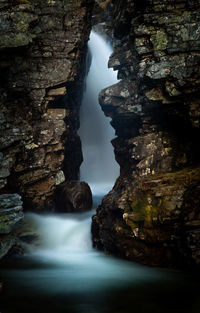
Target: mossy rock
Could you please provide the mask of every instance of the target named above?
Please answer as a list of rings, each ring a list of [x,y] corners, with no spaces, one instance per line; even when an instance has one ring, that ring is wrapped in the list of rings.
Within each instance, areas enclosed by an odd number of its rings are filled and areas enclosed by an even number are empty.
[[[135,198],[131,203],[130,201],[127,207],[126,205],[125,212],[133,213],[131,215],[131,219],[133,222],[134,226],[143,224],[146,227],[153,227],[154,222],[159,220],[159,216],[161,215],[162,209],[163,204],[161,200],[155,199],[149,193],[145,194],[142,194],[136,193],[134,198]]]
[[[155,35],[152,36],[150,40],[151,40],[154,46],[154,49],[157,50],[165,50],[167,48],[168,40],[167,34],[162,30],[158,30],[160,31],[157,31]]]
[[[191,192],[188,192],[192,187],[200,181],[200,172],[199,168],[188,168],[183,170],[171,173],[157,175],[153,175],[143,178],[134,189],[132,194],[130,194],[124,209],[125,213],[130,214],[129,223],[132,228],[140,226],[149,227],[155,227],[155,225],[160,225],[164,223],[168,223],[175,222],[175,220],[180,218],[187,193],[191,196]]]

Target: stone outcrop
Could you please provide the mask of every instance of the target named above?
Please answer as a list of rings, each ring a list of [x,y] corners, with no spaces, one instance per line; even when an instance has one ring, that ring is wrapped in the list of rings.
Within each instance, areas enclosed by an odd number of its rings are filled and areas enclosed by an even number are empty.
[[[78,212],[87,211],[91,209],[92,207],[92,194],[90,188],[88,184],[84,182],[72,181],[68,181],[59,185],[55,197],[56,206],[58,211],[65,212]]]
[[[94,245],[100,248],[129,259],[156,266],[200,266],[200,205],[199,201],[200,189],[200,156],[198,144],[200,136],[199,125],[200,110],[199,91],[200,37],[200,14],[198,1],[174,0],[157,1],[151,0],[140,1],[118,0],[113,2],[114,10],[114,29],[115,41],[114,52],[109,61],[109,66],[118,71],[118,75],[121,80],[118,84],[104,89],[99,96],[99,101],[106,115],[112,117],[112,125],[116,130],[117,138],[113,140],[116,158],[121,167],[120,176],[111,192],[106,196],[93,219],[92,229]]]
[[[15,243],[16,238],[14,229],[16,224],[23,218],[23,213],[21,197],[17,194],[2,194],[4,195],[0,195],[0,259],[7,254],[10,249],[12,248]]]
[[[74,1],[47,1],[18,0],[14,1],[0,1],[0,69],[1,73],[0,90],[0,183],[1,193],[10,193],[17,192],[22,196],[25,209],[41,210],[55,208],[54,197],[57,186],[66,180],[78,179],[79,166],[82,161],[81,144],[76,132],[79,125],[78,114],[84,74],[84,62],[87,42],[91,26],[91,14],[93,1],[78,0]]]

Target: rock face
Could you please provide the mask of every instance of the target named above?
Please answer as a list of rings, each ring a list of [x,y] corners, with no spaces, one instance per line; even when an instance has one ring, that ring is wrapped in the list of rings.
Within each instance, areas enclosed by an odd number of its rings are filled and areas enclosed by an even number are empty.
[[[19,222],[23,217],[22,204],[21,197],[17,194],[2,194],[4,195],[0,195],[0,260],[4,255],[8,254],[7,253],[15,243],[15,237],[14,228],[15,224]]]
[[[59,186],[56,193],[55,198],[57,210],[64,212],[78,212],[90,210],[92,207],[92,194],[90,188],[88,184],[84,182],[72,181],[68,181],[70,182],[65,182]]]
[[[20,0],[16,1],[0,1],[0,70],[1,74],[0,89],[0,183],[1,193],[11,193],[16,192],[22,195],[25,209],[43,210],[55,207],[54,196],[57,186],[66,180],[78,179],[78,172],[82,157],[80,140],[76,133],[79,123],[78,114],[82,89],[82,82],[84,74],[84,61],[87,42],[91,26],[91,14],[93,1],[79,0],[75,1]]]
[[[102,108],[107,116],[112,116],[112,125],[116,130],[117,138],[113,140],[117,162],[121,165],[121,174],[112,191],[106,196],[93,219],[92,229],[94,245],[123,257],[140,262],[157,266],[180,266],[184,265],[195,266],[200,266],[200,167],[199,163],[200,157],[198,144],[200,133],[199,129],[200,103],[198,94],[199,86],[200,44],[199,20],[200,14],[198,1],[174,0],[157,1],[151,0],[142,1],[119,0],[113,1],[114,11],[114,33],[116,40],[113,54],[110,58],[109,66],[117,70],[121,82],[102,91],[99,97]]]
[[[95,0],[95,4],[93,10],[92,25],[93,23],[93,30],[102,35],[106,39],[110,41],[112,40],[112,16],[113,12],[112,1],[110,0]]]

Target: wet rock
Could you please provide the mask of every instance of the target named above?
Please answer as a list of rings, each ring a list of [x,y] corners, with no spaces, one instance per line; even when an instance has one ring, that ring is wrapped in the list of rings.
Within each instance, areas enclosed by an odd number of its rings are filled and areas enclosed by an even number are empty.
[[[58,187],[55,200],[56,202],[56,207],[58,211],[67,212],[80,212],[90,210],[92,207],[92,194],[90,188],[88,184],[84,182],[72,181],[68,181],[70,182],[65,182]]]
[[[200,156],[197,146],[200,134],[200,109],[198,97],[199,81],[199,57],[200,45],[198,32],[200,11],[196,1],[188,2],[183,0],[180,4],[175,1],[120,1],[112,1],[114,10],[114,52],[110,58],[109,65],[118,71],[119,83],[102,90],[99,96],[99,101],[104,113],[112,118],[111,125],[115,128],[117,136],[112,142],[115,152],[116,159],[120,166],[120,175],[113,189],[104,199],[93,219],[92,229],[94,245],[100,248],[125,258],[156,266],[199,266],[199,193],[199,162]]]
[[[79,120],[78,115],[81,98],[84,75],[86,48],[86,44],[90,34],[93,1],[46,1],[31,1],[5,1],[1,2],[0,23],[0,71],[1,75],[0,86],[0,151],[0,183],[1,193],[10,193],[14,191],[23,196],[24,209],[42,210],[55,209],[54,194],[56,187],[67,179],[78,179],[79,166],[82,161],[82,155],[80,141],[76,133],[79,126]]]

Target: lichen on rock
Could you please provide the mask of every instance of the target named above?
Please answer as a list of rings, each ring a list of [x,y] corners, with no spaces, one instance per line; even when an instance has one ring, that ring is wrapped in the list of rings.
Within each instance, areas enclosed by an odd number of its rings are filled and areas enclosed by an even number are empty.
[[[1,132],[0,144],[2,152],[0,156],[1,162],[0,184],[2,193],[17,192],[23,196],[24,208],[36,210],[55,209],[54,196],[56,189],[64,180],[77,179],[80,164],[82,160],[80,141],[76,133],[79,123],[78,115],[84,76],[84,66],[86,51],[86,47],[91,27],[91,18],[93,1],[43,1],[13,1],[11,6],[10,1],[4,1],[1,6],[0,19],[0,49],[1,53],[0,62],[1,78],[1,114],[0,118]]]
[[[111,124],[115,128],[117,136],[113,141],[116,159],[120,166],[120,175],[112,191],[104,198],[93,219],[92,229],[94,245],[109,252],[129,259],[156,266],[199,266],[199,216],[200,208],[197,194],[200,181],[199,152],[197,146],[200,134],[199,125],[200,108],[198,99],[199,79],[199,53],[200,49],[199,32],[199,19],[200,13],[197,1],[176,3],[178,1],[148,1],[144,1],[113,1],[114,15],[114,51],[110,59],[109,66],[118,71],[120,82],[101,91],[99,98],[100,104],[106,115],[112,118]]]

